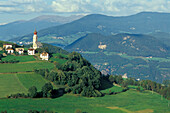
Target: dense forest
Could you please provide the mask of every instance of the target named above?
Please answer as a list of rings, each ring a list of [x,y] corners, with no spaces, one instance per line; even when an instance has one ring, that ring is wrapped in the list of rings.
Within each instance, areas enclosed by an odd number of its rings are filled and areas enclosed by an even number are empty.
[[[65,85],[67,84],[69,86],[64,90],[67,92],[71,92],[71,91],[75,94],[81,94],[82,96],[93,97],[102,96],[102,94],[98,91],[101,85],[100,80],[101,82],[101,73],[95,68],[85,59],[78,53],[74,52],[73,52],[68,55],[68,61],[62,65],[57,63],[56,66],[56,68],[58,69],[49,71],[48,69],[35,70],[35,72],[40,74],[47,79],[56,84]]]

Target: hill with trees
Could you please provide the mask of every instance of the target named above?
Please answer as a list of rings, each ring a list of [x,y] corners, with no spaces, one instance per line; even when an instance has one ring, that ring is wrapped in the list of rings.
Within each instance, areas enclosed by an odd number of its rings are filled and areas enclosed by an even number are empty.
[[[169,56],[169,46],[165,44],[159,40],[151,36],[138,34],[120,34],[109,36],[104,36],[100,34],[95,34],[93,33],[79,39],[65,48],[66,50],[71,51],[75,51],[79,52],[88,60],[98,69],[104,74],[123,75],[127,73],[128,77],[133,77],[143,79],[148,79],[156,81],[161,83],[163,80],[170,79],[170,71],[168,66],[170,61]],[[101,50],[100,46],[104,46],[107,48],[102,49]]]

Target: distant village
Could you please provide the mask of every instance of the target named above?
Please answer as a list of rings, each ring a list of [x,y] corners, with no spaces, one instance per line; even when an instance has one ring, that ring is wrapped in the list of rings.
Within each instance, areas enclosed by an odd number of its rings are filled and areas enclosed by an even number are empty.
[[[44,46],[39,42],[38,41],[37,31],[35,29],[33,37],[33,46],[28,49],[27,52],[28,55],[35,55],[35,52],[37,48],[41,48]],[[5,49],[7,52],[7,54],[14,54],[12,53],[16,52],[20,55],[24,55],[25,53],[24,52],[24,48],[23,47],[15,48],[15,51],[13,48],[14,45],[12,44],[3,44],[3,48],[0,50]],[[43,60],[49,60],[49,53],[48,53],[44,51],[44,53],[43,51],[40,55],[40,58]],[[3,55],[3,56],[7,56],[4,52]]]

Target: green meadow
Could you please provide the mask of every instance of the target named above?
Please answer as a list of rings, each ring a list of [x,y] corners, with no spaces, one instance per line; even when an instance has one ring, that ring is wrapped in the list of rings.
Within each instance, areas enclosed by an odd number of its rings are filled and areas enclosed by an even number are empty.
[[[117,92],[122,92],[123,88],[122,87],[114,86],[112,87],[101,91],[102,93],[106,93]]]
[[[60,63],[58,64],[63,64],[68,60],[64,59],[67,58],[67,55],[62,54],[58,53],[54,54],[51,55],[54,57],[50,58],[50,61],[54,61]],[[63,57],[63,59],[62,59],[58,57]]]
[[[168,100],[164,99],[160,95],[156,93],[151,94],[153,93],[150,91],[145,91],[139,92],[134,89],[137,88],[133,86],[129,86],[129,88],[134,88],[129,90],[128,91],[113,95],[106,95],[102,97],[95,97],[89,98],[71,94],[66,94],[60,97],[53,99],[0,99],[0,110],[3,111],[7,110],[8,113],[25,113],[32,109],[33,110],[46,110],[53,111],[59,113],[74,113],[76,109],[79,109],[84,112],[91,113],[113,113],[111,112],[120,113],[154,113],[168,113],[170,112],[170,108],[168,106]],[[7,96],[8,95],[18,93],[27,93],[28,88],[35,85],[40,92],[42,86],[48,81],[44,79],[41,75],[36,74],[32,72],[28,73],[27,71],[27,73],[13,74],[0,74],[0,97],[3,98]],[[113,86],[113,87],[100,91],[107,94],[110,90],[114,92],[118,92],[122,91],[122,88],[117,86]],[[53,87],[56,88],[56,86]]]
[[[35,60],[34,56],[27,56],[29,55],[23,56],[19,56],[9,55],[7,56],[2,58],[2,61],[5,61],[16,60],[20,62],[26,62],[31,61],[35,61]]]
[[[0,74],[0,98],[6,97],[7,95],[19,93],[27,93],[28,89],[33,86],[36,86],[38,90],[39,91],[40,91],[43,85],[49,81],[46,80],[40,75],[33,73],[24,73],[22,74]]]
[[[35,69],[42,69],[46,68],[50,69],[54,68],[54,64],[50,63],[46,61],[33,61],[29,62],[25,62],[23,63],[21,62],[22,63],[7,64],[0,64],[0,73],[5,73],[16,72],[20,72],[33,71]]]
[[[0,73],[0,97],[6,97],[8,95],[18,93],[23,93],[27,92],[27,90],[18,78],[17,75],[13,74],[7,74],[1,75]]]
[[[19,80],[23,85],[26,89],[28,89],[33,86],[36,86],[38,90],[39,91],[40,91],[43,85],[48,82],[46,79],[44,79],[41,75],[33,73],[25,73],[21,74],[17,74],[17,76]]]
[[[67,94],[61,97],[54,99],[1,99],[0,102],[0,109],[2,110],[6,110],[10,113],[15,112],[15,113],[19,113],[28,112],[28,110],[32,109],[33,110],[48,110],[53,111],[59,113],[74,113],[76,109],[79,109],[84,112],[91,113],[153,113],[168,113],[170,112],[170,108],[168,106],[168,101],[165,99],[161,100],[161,96],[155,93],[153,95],[150,91],[138,92],[135,90],[129,90],[129,91],[122,93],[114,95],[107,95],[103,97],[91,98],[84,97]]]

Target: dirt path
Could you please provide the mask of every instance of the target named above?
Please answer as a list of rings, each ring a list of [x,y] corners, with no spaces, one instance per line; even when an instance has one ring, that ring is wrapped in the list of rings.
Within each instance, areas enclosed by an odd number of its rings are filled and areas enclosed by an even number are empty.
[[[131,111],[123,108],[115,107],[107,107],[105,108],[113,109],[117,109],[127,113],[152,113],[155,112],[151,109],[147,109],[138,111]]]
[[[30,61],[26,62],[19,62],[19,64],[23,64],[30,63],[34,63],[43,62],[41,61]]]

